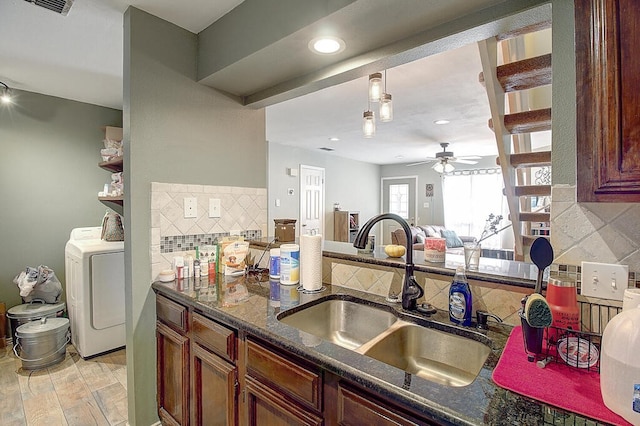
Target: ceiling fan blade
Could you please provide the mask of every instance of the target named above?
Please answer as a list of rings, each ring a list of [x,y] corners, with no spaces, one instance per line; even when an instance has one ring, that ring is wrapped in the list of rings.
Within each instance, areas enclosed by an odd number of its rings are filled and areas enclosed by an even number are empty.
[[[452,159],[449,159],[449,162],[453,162],[463,164],[476,164],[479,162],[477,161],[469,160],[465,159],[456,158]]]
[[[459,158],[457,159],[470,160],[478,160],[482,159],[482,157],[476,156],[461,156],[456,158]]]
[[[430,162],[439,160],[438,158],[426,157],[425,160],[418,162],[405,165],[409,167],[412,166],[419,165],[428,163]]]

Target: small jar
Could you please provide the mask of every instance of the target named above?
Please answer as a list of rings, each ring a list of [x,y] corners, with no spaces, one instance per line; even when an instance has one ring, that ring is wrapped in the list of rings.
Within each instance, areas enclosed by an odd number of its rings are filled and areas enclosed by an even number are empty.
[[[546,299],[551,309],[552,315],[552,327],[549,329],[548,338],[551,342],[556,342],[559,337],[557,333],[564,333],[564,331],[555,329],[554,327],[565,329],[580,330],[580,312],[577,300],[577,294],[575,281],[568,277],[556,277],[549,279],[547,288]]]

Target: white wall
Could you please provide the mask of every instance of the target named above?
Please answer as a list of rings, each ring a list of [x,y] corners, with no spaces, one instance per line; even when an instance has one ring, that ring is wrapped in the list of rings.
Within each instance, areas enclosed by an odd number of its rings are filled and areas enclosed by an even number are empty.
[[[333,241],[333,203],[338,202],[343,210],[350,210],[359,211],[361,223],[379,213],[380,199],[380,166],[372,164],[341,158],[320,150],[314,151],[287,146],[269,141],[268,146],[269,169],[268,184],[268,236],[272,236],[274,232],[274,219],[299,219],[299,176],[295,177],[287,175],[287,168],[297,169],[301,165],[320,167],[325,169],[325,239]],[[287,194],[287,188],[292,188],[296,191],[293,196]],[[276,199],[280,199],[280,207],[275,207]],[[295,230],[299,235],[299,225]]]

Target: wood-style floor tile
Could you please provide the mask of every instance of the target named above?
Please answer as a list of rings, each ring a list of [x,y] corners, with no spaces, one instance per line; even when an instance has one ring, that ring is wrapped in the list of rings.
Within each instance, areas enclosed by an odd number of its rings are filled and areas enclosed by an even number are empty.
[[[10,348],[0,349],[0,426],[55,426],[59,425],[82,426],[127,426],[126,367],[126,354],[124,349],[87,360],[82,359],[72,345],[68,345],[67,354],[62,362],[41,370],[23,370],[21,361],[15,356]]]
[[[120,383],[116,383],[93,392],[93,394],[100,408],[108,420],[110,425],[116,425],[126,421],[128,417],[127,414],[128,410],[127,403],[126,391]]]
[[[27,425],[32,426],[42,426],[67,425],[67,423],[63,412],[61,408],[55,391],[39,393],[37,397],[33,397],[24,401],[25,416],[27,421]]]

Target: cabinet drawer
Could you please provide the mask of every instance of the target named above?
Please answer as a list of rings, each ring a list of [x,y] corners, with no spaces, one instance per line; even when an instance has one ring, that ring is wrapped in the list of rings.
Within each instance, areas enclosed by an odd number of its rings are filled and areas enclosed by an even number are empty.
[[[170,300],[170,299],[160,295],[156,295],[156,316],[165,323],[183,332],[187,332],[188,326],[188,311],[186,307]]]
[[[191,329],[193,338],[199,344],[231,362],[235,362],[237,358],[237,349],[236,332],[233,330],[215,322],[197,313],[193,313]]]
[[[295,362],[282,356],[254,341],[247,340],[247,374],[260,379],[276,387],[294,399],[310,407],[320,411],[322,398],[321,392],[322,386],[322,377],[319,368],[304,365],[300,362]]]

